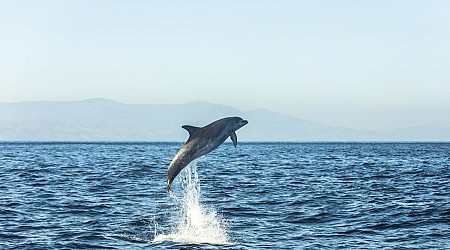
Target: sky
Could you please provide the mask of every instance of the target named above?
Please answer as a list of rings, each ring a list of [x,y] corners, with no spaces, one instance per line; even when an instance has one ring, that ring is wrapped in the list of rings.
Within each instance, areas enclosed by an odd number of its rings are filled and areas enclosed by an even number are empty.
[[[201,101],[232,106],[244,111],[262,108],[329,125],[376,130],[417,126],[450,126],[450,14],[450,1],[416,0],[370,0],[251,1],[214,1],[62,0],[44,1],[2,0],[0,6],[0,103],[26,101],[80,100],[99,97],[126,103],[168,104]]]

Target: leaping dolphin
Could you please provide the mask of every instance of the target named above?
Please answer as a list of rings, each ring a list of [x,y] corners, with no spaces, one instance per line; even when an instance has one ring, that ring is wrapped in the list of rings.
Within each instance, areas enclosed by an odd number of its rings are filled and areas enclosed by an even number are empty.
[[[188,125],[181,126],[188,131],[190,135],[187,141],[175,156],[168,167],[167,178],[167,191],[170,191],[171,184],[180,171],[192,161],[214,150],[220,145],[229,137],[232,139],[235,148],[237,144],[237,136],[235,131],[246,125],[249,122],[239,117],[227,117],[216,121],[204,127],[196,127]]]

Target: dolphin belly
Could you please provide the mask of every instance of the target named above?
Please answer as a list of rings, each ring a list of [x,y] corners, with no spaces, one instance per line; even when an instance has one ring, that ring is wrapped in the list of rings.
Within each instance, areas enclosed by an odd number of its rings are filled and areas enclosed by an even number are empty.
[[[219,146],[223,142],[215,143],[211,141],[205,140],[193,140],[182,147],[176,155],[170,164],[168,169],[167,176],[167,190],[170,191],[170,187],[172,182],[182,169],[186,167],[189,163],[198,158],[212,151]]]
[[[183,147],[176,155],[170,164],[168,169],[167,176],[167,191],[170,191],[170,188],[171,184],[175,178],[183,168],[187,166],[193,159],[191,159],[189,152],[190,151]]]

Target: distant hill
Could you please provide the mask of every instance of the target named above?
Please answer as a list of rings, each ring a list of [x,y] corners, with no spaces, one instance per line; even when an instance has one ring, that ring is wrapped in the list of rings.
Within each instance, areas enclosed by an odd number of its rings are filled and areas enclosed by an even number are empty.
[[[450,141],[450,127],[422,127],[383,131],[369,131],[338,127],[328,126],[313,122],[262,109],[251,111],[241,111],[231,107],[203,102],[167,105],[133,104],[125,104],[109,100],[98,98],[78,101],[21,102],[0,104],[0,141],[181,141],[185,141],[189,135],[180,126],[187,124],[198,126],[203,126],[219,118],[227,116],[239,116],[249,120],[249,124],[237,132],[240,141],[387,141]]]

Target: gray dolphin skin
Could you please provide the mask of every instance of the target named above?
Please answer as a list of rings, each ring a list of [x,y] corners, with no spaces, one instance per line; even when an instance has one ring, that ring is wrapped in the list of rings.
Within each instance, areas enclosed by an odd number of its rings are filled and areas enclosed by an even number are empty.
[[[246,125],[249,122],[239,117],[227,117],[216,121],[204,127],[196,127],[188,125],[181,126],[188,131],[190,135],[187,141],[175,156],[168,167],[167,178],[167,191],[170,191],[171,184],[180,171],[192,161],[212,151],[222,144],[229,136],[236,148],[237,142],[237,137],[235,131]]]

